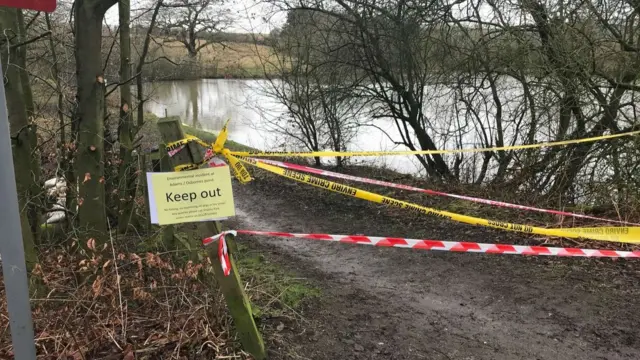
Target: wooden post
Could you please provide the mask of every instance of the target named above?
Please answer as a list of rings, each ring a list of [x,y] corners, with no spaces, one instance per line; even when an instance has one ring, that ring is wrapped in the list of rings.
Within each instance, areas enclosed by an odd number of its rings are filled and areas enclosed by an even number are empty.
[[[162,227],[162,241],[164,245],[167,249],[176,249],[176,243],[174,240],[175,234],[174,225],[167,225]],[[159,167],[161,172],[172,172],[171,162],[165,147],[164,144],[160,144],[158,153],[159,159],[158,158]],[[191,260],[196,260],[197,258],[190,250],[189,255]],[[193,247],[189,246],[184,247],[193,251]]]
[[[225,237],[228,243],[231,272],[228,276],[224,276],[217,251],[217,245],[208,245],[207,251],[213,267],[215,277],[225,298],[228,307],[235,324],[237,332],[245,351],[249,353],[257,360],[266,359],[266,353],[261,335],[257,328],[252,314],[250,302],[244,291],[242,282],[238,273],[232,251],[235,247],[234,241],[230,235]],[[185,138],[181,122],[179,117],[168,117],[158,120],[158,127],[164,143],[174,142]],[[186,149],[179,152],[170,159],[173,166],[195,163],[200,163],[204,158],[206,149],[192,141]],[[222,229],[220,222],[199,222],[198,227],[204,238],[221,233]]]

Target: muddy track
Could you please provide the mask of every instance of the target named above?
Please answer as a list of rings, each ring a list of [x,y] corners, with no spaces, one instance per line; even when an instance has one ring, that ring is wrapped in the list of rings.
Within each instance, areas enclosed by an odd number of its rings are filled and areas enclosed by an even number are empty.
[[[285,343],[270,344],[271,357],[278,359],[640,359],[640,261],[529,257],[481,254],[430,252],[391,248],[378,248],[347,244],[245,236],[243,241],[321,288],[323,297],[309,305],[304,314],[306,320],[285,335]],[[257,180],[246,186],[234,185],[238,216],[232,226],[247,229],[411,237],[443,240],[524,243],[537,241],[502,232],[429,219],[398,216],[387,209],[361,201],[333,195],[282,180],[259,176]]]

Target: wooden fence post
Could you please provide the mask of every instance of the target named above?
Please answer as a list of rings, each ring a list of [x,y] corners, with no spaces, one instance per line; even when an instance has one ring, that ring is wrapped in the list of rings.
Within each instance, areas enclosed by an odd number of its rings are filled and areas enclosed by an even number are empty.
[[[167,249],[172,249],[176,248],[175,234],[175,230],[174,225],[166,225],[162,227],[162,242]],[[168,155],[167,151],[164,144],[160,144],[158,153],[159,159],[158,157],[159,169],[162,172],[173,172],[173,169],[171,165],[171,160]],[[193,246],[183,246],[189,250],[189,256],[191,260],[197,260],[197,256],[194,256],[193,252],[194,248]]]
[[[229,257],[231,264],[231,272],[228,276],[224,275],[217,251],[217,246],[209,245],[207,251],[213,267],[215,277],[224,296],[231,315],[233,319],[244,350],[251,354],[257,360],[266,359],[266,354],[263,341],[254,320],[249,299],[244,291],[242,282],[237,270],[232,250],[236,247],[234,241],[230,235],[225,237],[229,245]],[[158,120],[158,127],[164,143],[174,142],[185,138],[181,122],[179,117],[166,117]],[[172,166],[187,164],[200,163],[204,158],[206,149],[192,141],[187,147],[170,158]],[[221,222],[198,222],[198,228],[204,238],[216,235],[222,232]]]

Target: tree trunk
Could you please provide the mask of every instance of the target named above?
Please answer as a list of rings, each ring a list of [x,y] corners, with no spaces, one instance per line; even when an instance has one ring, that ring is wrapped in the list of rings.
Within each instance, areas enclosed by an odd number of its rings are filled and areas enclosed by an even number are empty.
[[[119,197],[118,229],[120,233],[125,233],[128,227],[133,211],[136,183],[135,166],[132,155],[133,147],[133,123],[131,112],[132,97],[130,80],[132,76],[131,71],[130,19],[130,0],[119,0],[120,51],[120,80],[121,84],[120,89],[121,100],[120,113],[119,132],[120,154],[120,162],[118,184],[120,184]]]
[[[37,255],[32,232],[28,220],[28,210],[26,206],[30,201],[30,192],[33,179],[31,172],[31,154],[30,129],[26,106],[19,59],[20,52],[18,47],[12,46],[19,42],[19,37],[14,37],[9,40],[9,44],[5,43],[6,39],[4,37],[0,47],[6,93],[7,108],[9,120],[10,131],[12,139],[12,150],[19,204],[21,211],[21,221],[23,237],[23,242],[27,267],[29,271],[37,261]],[[18,21],[18,10],[10,8],[0,8],[0,26],[4,34],[13,33],[19,34]]]
[[[105,87],[102,65],[101,49],[102,41],[102,24],[106,10],[115,4],[117,0],[76,0],[74,10],[74,21],[76,40],[75,45],[77,88],[77,107],[75,117],[76,126],[78,137],[78,143],[75,167],[76,182],[79,188],[78,199],[78,217],[80,229],[88,232],[87,235],[99,239],[104,239],[107,232],[104,185],[104,146],[102,138],[104,133]]]
[[[198,83],[194,81],[189,83],[189,100],[191,103],[192,122],[192,126],[196,128],[200,128],[199,119],[199,98]],[[188,119],[184,119],[185,121]]]
[[[190,29],[189,32],[187,42],[187,49],[189,57],[194,63],[197,59],[198,52],[197,47],[197,41],[196,36],[194,31]]]
[[[44,207],[44,201],[40,177],[41,173],[40,168],[40,151],[38,150],[37,127],[32,125],[29,129],[29,140],[32,151],[30,158],[30,168],[32,179],[30,183],[30,192],[31,198],[29,204],[29,212],[28,217],[31,229],[34,235],[34,240],[37,244],[39,241],[41,218],[41,212]],[[18,57],[16,60],[20,68],[20,73],[27,118],[30,124],[33,124],[35,113],[35,106],[33,100],[33,94],[31,89],[29,75],[26,69],[27,45],[18,47]],[[25,42],[27,37],[22,10],[17,10],[17,17],[19,36],[18,35],[19,42]]]
[[[448,166],[440,154],[432,154],[424,156],[429,160],[431,160],[430,164],[437,174],[438,178],[452,181],[456,180],[450,171]],[[409,123],[414,131],[422,150],[438,150],[435,144],[423,127],[418,124],[417,120],[409,120]],[[426,171],[429,171],[428,167]]]

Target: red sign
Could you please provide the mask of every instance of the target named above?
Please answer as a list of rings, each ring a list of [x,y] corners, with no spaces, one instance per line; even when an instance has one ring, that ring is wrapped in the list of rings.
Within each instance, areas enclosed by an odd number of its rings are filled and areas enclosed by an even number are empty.
[[[0,7],[11,7],[25,9],[35,10],[39,11],[52,12],[56,9],[56,0],[0,0]]]

